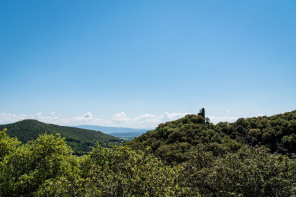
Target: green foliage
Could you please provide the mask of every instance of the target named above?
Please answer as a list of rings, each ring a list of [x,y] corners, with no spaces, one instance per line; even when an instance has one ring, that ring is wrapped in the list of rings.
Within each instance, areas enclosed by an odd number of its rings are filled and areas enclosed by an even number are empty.
[[[196,115],[188,115],[183,118],[178,120],[161,124],[154,130],[143,135],[126,144],[132,148],[144,150],[146,146],[151,147],[151,152],[162,159],[165,163],[181,163],[190,160],[190,153],[195,146],[199,144],[207,144],[207,148],[213,150],[216,154],[220,154],[228,150],[235,151],[239,149],[241,145],[237,142],[230,139],[219,130],[215,129],[213,125],[208,124],[204,121],[203,117]]]
[[[122,140],[118,138],[102,133],[103,132],[89,130],[72,127],[59,126],[57,125],[43,123],[36,120],[25,120],[14,123],[5,125],[0,125],[0,130],[6,128],[7,128],[7,134],[12,137],[17,137],[21,141],[25,143],[31,140],[37,139],[39,135],[45,132],[55,134],[60,132],[61,136],[66,138],[65,141],[73,148],[74,154],[79,155],[85,154],[92,150],[97,141],[103,146],[107,147],[109,143],[121,144]]]
[[[296,149],[296,134],[292,134],[288,136],[289,135],[287,135],[282,138],[282,142],[284,146],[288,148],[290,150],[294,152]]]
[[[73,160],[72,151],[60,137],[60,135],[46,134],[40,136],[35,141],[31,141],[25,145],[19,146],[11,153],[5,156],[1,163],[0,180],[0,192],[1,196],[33,196],[40,186],[47,180],[62,176],[74,170],[73,164],[75,164],[75,160]]]
[[[17,148],[21,143],[15,138],[10,138],[6,133],[6,129],[4,129],[4,130],[0,132],[0,163],[4,158],[4,157],[10,154],[16,150]]]
[[[295,195],[296,177],[296,167],[295,160],[292,160],[285,156],[272,154],[268,153],[265,149],[259,149],[244,147],[236,153],[228,153],[222,157],[213,158],[211,153],[197,152],[193,155],[192,160],[186,164],[185,170],[184,172],[186,177],[190,177],[186,180],[186,184],[192,187],[199,187],[201,194],[208,196],[278,196],[291,196]]]
[[[112,146],[108,148],[104,148],[98,145],[88,154],[80,157],[72,155],[71,149],[66,145],[61,136],[50,134],[41,135],[35,140],[23,145],[15,138],[8,137],[4,131],[0,132],[0,196],[114,196],[198,196],[198,192],[205,196],[296,196],[296,163],[295,159],[296,143],[296,111],[274,116],[243,119],[239,119],[233,123],[224,122],[213,125],[209,120],[197,115],[188,115],[178,120],[161,124],[154,130],[146,133],[121,147]],[[71,136],[66,141],[75,148],[77,144],[90,148],[93,142]]]
[[[296,111],[293,111],[282,114],[276,115],[269,117],[264,116],[255,118],[239,119],[236,122],[229,124],[228,128],[224,126],[221,130],[221,123],[217,124],[217,128],[226,134],[234,136],[235,139],[240,142],[254,146],[263,145],[268,148],[273,152],[278,152],[284,154],[291,155],[292,153],[296,153],[295,134],[296,136]]]
[[[72,150],[59,135],[47,134],[41,135],[35,140],[31,141],[24,145],[20,145],[17,139],[9,138],[4,131],[1,134],[1,151],[3,154],[0,170],[0,196],[86,196],[187,196],[196,196],[199,194],[195,191],[191,191],[186,187],[180,187],[180,171],[183,169],[179,166],[173,167],[166,166],[158,159],[154,157],[146,151],[141,151],[137,152],[127,147],[120,147],[114,146],[109,149],[97,145],[90,154],[79,157],[72,155]],[[12,146],[4,146],[10,142]]]
[[[192,190],[198,189],[200,193],[206,196],[291,196],[295,195],[296,189],[296,160],[273,152],[277,151],[292,156],[295,151],[296,142],[296,111],[270,117],[262,117],[245,119],[241,118],[234,123],[221,122],[216,125],[199,120],[201,116],[190,115],[178,120],[161,124],[156,129],[141,136],[126,144],[132,148],[144,150],[147,146],[151,148],[149,152],[159,157],[167,164],[174,166],[180,166],[184,167],[181,173],[183,178],[179,184],[183,187],[188,187]],[[267,152],[271,149],[271,153]]]
[[[178,184],[180,167],[170,167],[163,165],[161,161],[153,157],[147,152],[140,151],[136,152],[127,147],[113,147],[112,149],[108,149],[97,146],[90,155],[84,162],[82,165],[82,177],[90,177],[90,185],[95,188],[105,188],[99,193],[103,196],[182,196],[188,192],[185,187],[181,188]]]

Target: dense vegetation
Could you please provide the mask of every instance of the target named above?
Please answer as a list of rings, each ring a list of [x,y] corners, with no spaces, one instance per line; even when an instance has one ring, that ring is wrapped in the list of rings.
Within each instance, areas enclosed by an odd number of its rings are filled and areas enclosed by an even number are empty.
[[[233,123],[222,122],[215,125],[201,115],[188,115],[178,120],[160,124],[154,131],[149,131],[120,147],[104,148],[98,145],[87,155],[80,156],[73,155],[71,150],[59,135],[47,134],[40,135],[36,139],[23,144],[15,138],[10,138],[3,130],[0,134],[0,196],[196,196],[200,195],[205,196],[296,196],[296,158],[295,154],[296,116],[296,111],[291,112],[268,117],[263,117],[240,119]]]
[[[190,115],[178,120],[161,124],[154,130],[146,133],[130,142],[126,144],[134,149],[142,150],[149,146],[152,154],[162,159],[163,162],[171,166],[182,166],[184,170],[180,173],[185,177],[182,183],[184,186],[199,190],[201,194],[208,196],[288,196],[295,195],[296,189],[296,166],[295,155],[296,111],[269,117],[260,117],[256,118],[240,119],[233,123],[222,122],[215,125],[206,120],[202,116],[194,115]]]
[[[238,141],[252,146],[263,145],[270,149],[273,153],[274,152],[291,155],[296,152],[296,110],[294,111],[268,117],[264,116],[255,118],[248,118],[246,119],[242,118],[238,119],[235,123],[230,124],[226,123],[220,123],[216,126],[222,131]]]
[[[102,146],[106,147],[109,143],[121,143],[122,141],[121,139],[105,134],[99,131],[95,131],[84,129],[77,128],[73,127],[60,126],[52,124],[48,124],[40,122],[36,120],[24,120],[12,124],[0,125],[0,131],[6,128],[7,130],[7,134],[12,137],[17,137],[21,141],[25,143],[31,140],[34,140],[38,138],[39,134],[46,132],[50,134],[60,133],[62,137],[66,138],[65,140],[72,148],[75,154],[81,155],[86,153],[92,150],[97,141]]]
[[[30,141],[24,145],[19,142],[16,138],[10,138],[3,130],[0,134],[0,196],[16,196],[82,196],[156,196],[194,196],[198,194],[191,192],[187,187],[180,187],[180,167],[172,167],[166,166],[158,159],[143,151],[136,152],[127,147],[121,147],[115,146],[111,149],[101,147],[97,145],[90,154],[79,157],[71,154],[71,149],[63,140],[59,135],[48,134],[40,135],[36,140]]]

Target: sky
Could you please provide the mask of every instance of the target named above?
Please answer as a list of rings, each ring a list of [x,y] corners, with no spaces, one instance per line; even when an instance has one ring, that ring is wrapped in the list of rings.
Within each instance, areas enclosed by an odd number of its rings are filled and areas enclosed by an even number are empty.
[[[214,123],[264,115],[272,115],[296,110],[296,1],[292,0],[277,1],[271,0],[252,1],[244,0],[207,1],[203,0],[143,0],[115,1],[92,0],[80,1],[76,0],[26,1],[16,0],[12,1],[0,0],[0,125],[28,118],[61,125],[78,125],[82,124],[137,128],[154,128],[160,123],[180,118],[187,114],[197,114],[203,106],[206,110],[206,115]]]

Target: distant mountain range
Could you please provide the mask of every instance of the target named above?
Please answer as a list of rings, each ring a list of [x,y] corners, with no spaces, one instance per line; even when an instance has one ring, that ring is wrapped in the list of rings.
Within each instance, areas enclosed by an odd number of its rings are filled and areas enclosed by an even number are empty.
[[[79,128],[93,130],[103,132],[103,133],[111,135],[125,140],[130,140],[136,137],[141,135],[149,130],[150,129],[135,129],[131,128],[113,127],[109,127],[90,125],[79,125],[75,127]]]
[[[21,141],[25,143],[28,141],[36,139],[38,135],[42,134],[46,132],[50,134],[53,133],[53,134],[57,133],[61,134],[61,136],[66,138],[65,140],[72,148],[75,154],[83,154],[89,152],[96,143],[99,142],[101,146],[106,146],[110,143],[115,143],[119,144],[122,143],[122,140],[118,138],[101,132],[88,129],[77,128],[75,127],[59,126],[57,125],[44,123],[36,120],[29,119],[10,124],[0,125],[0,132],[5,128],[7,129],[7,134],[11,137],[17,137]]]
[[[100,131],[107,134],[114,133],[140,133],[142,134],[149,130],[147,129],[136,129],[130,128],[114,127],[97,126],[93,125],[77,125],[79,126],[74,126],[76,127],[84,129],[94,130],[96,131]]]

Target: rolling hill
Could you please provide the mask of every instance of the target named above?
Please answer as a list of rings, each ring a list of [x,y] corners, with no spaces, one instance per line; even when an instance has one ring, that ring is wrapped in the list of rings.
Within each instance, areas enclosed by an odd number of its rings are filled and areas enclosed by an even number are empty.
[[[219,150],[223,152],[223,151],[235,150],[244,145],[255,147],[263,146],[267,148],[273,153],[279,153],[287,155],[291,155],[296,153],[296,109],[295,111],[274,115],[269,117],[264,116],[249,118],[239,118],[235,123],[221,122],[215,125],[206,121],[202,116],[193,114],[177,120],[160,124],[157,128],[142,135],[127,143],[130,146],[137,149],[145,149],[146,146],[150,146],[156,155],[169,162],[181,162],[191,159],[186,156],[186,153],[194,147],[203,145],[208,146],[218,146],[214,149],[217,151],[221,148],[226,150]]]
[[[9,138],[3,131],[1,141],[3,159],[0,166],[0,196],[4,191],[5,196],[15,194],[39,192],[42,196],[50,194],[57,195],[56,191],[61,191],[60,196],[67,196],[81,192],[82,197],[87,192],[92,195],[99,190],[98,196],[105,196],[103,192],[106,192],[106,196],[122,196],[120,192],[126,190],[128,195],[133,190],[138,197],[140,189],[145,188],[140,196],[144,196],[146,191],[159,192],[159,187],[150,186],[155,183],[160,184],[160,191],[177,190],[167,195],[160,193],[150,196],[200,196],[245,196],[256,196],[260,197],[271,196],[296,196],[296,161],[295,157],[296,143],[296,111],[293,111],[268,117],[241,118],[233,123],[221,122],[215,125],[211,123],[203,114],[191,114],[177,120],[160,124],[156,129],[149,131],[120,147],[106,148],[98,146],[89,154],[80,158],[72,155],[70,150],[59,136],[44,135],[31,143],[19,145],[19,141]],[[33,138],[32,131],[46,130],[50,132],[58,131],[64,136],[68,135],[68,144],[81,142],[91,148],[90,140],[98,131],[83,130],[74,130],[70,127],[62,127],[31,120],[27,120],[4,126],[20,135],[27,141]],[[71,146],[77,148],[81,144]],[[119,195],[113,195],[115,190]],[[77,137],[80,131],[82,135]],[[164,182],[168,185],[163,187]],[[146,183],[147,187],[143,187]]]
[[[173,121],[161,124],[155,129],[144,134],[125,144],[134,149],[144,150],[159,158],[165,163],[171,166],[182,166],[183,170],[181,173],[184,178],[182,183],[184,187],[190,187],[192,191],[197,190],[203,196],[295,196],[296,192],[296,162],[295,158],[296,148],[296,110],[294,111],[267,117],[267,116],[248,118],[240,118],[235,123],[221,122],[215,125],[209,122],[200,115],[187,115],[183,118]]]
[[[37,138],[39,134],[43,134],[44,132],[51,133],[57,133],[61,134],[61,136],[66,138],[65,141],[73,148],[74,154],[78,154],[80,155],[89,152],[96,143],[99,142],[101,146],[106,146],[110,143],[122,144],[122,140],[118,138],[102,133],[102,132],[79,128],[63,126],[59,126],[57,125],[44,123],[36,120],[29,119],[10,124],[0,125],[0,130],[7,129],[7,134],[12,137],[17,137],[21,141],[25,143],[28,141],[33,140]]]

